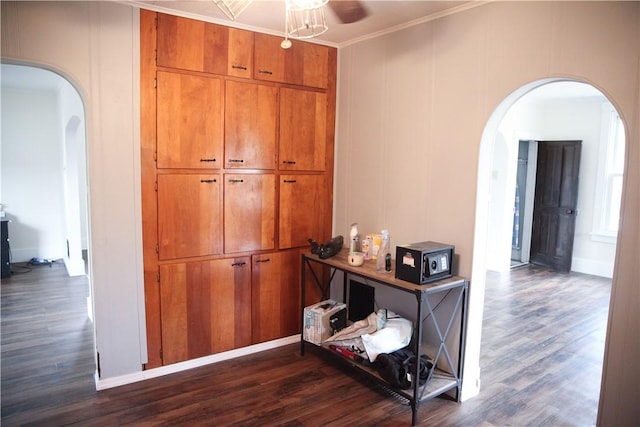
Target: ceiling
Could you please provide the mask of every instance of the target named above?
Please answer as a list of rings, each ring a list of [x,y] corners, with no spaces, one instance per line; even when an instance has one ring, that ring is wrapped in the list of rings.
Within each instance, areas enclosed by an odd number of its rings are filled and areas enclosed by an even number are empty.
[[[539,100],[566,99],[564,100],[591,98],[596,98],[607,99],[598,89],[588,84],[574,81],[558,81],[540,86],[530,91],[525,95],[528,99],[534,101]]]
[[[0,70],[1,89],[8,88],[24,90],[47,91],[57,91],[61,85],[62,77],[59,75],[44,69],[33,67],[2,63]]]
[[[368,12],[367,17],[355,23],[343,24],[339,22],[330,7],[325,7],[325,14],[329,30],[314,40],[319,43],[339,47],[353,42],[429,20],[485,3],[485,1],[426,1],[422,0],[402,1],[364,0],[360,2]],[[145,0],[124,0],[120,2],[152,10],[260,32],[284,36],[285,18],[285,0],[254,0],[239,16],[235,22],[228,19],[212,0],[149,1]]]

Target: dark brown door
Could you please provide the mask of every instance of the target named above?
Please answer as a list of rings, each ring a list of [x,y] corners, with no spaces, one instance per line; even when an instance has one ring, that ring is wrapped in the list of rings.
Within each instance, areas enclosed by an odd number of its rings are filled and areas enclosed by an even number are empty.
[[[576,215],[577,211],[578,179],[581,150],[581,141],[539,141],[538,146],[538,153],[531,248],[530,262],[537,264],[544,265],[559,271],[569,271],[571,267]]]

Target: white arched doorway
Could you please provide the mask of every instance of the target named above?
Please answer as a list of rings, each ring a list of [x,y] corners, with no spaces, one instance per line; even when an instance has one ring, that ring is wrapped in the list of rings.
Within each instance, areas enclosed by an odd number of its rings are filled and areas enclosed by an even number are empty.
[[[471,281],[473,285],[469,298],[469,329],[467,339],[467,352],[465,356],[465,374],[479,379],[480,342],[486,282],[485,278],[487,267],[490,263],[489,251],[495,251],[495,230],[491,229],[491,217],[499,207],[496,207],[495,195],[502,190],[504,199],[513,204],[513,186],[515,186],[515,171],[511,171],[512,176],[504,180],[502,189],[496,188],[494,162],[499,161],[495,156],[508,158],[509,144],[516,144],[520,138],[532,138],[528,135],[506,134],[500,130],[503,122],[515,104],[533,90],[555,82],[566,82],[567,79],[556,78],[539,80],[523,86],[512,93],[501,102],[490,117],[483,132],[479,153],[477,199],[475,224],[474,251]],[[466,399],[479,391],[479,382],[473,384],[468,381],[465,385]],[[614,235],[611,265],[612,270],[615,253],[615,237]],[[511,224],[507,223],[505,228],[510,228]],[[505,239],[511,239],[509,234]]]
[[[37,64],[2,62],[3,111],[12,110],[12,123],[3,127],[3,151],[15,154],[3,159],[3,166],[11,162],[11,167],[3,167],[2,178],[2,198],[7,207],[7,215],[15,219],[12,230],[12,263],[27,262],[32,256],[63,261],[69,276],[87,276],[89,295],[87,302],[87,315],[93,321],[93,292],[90,272],[90,251],[87,178],[87,154],[85,108],[79,91],[62,73],[44,68]]]
[[[88,246],[87,172],[86,162],[85,111],[80,94],[70,82],[58,73],[36,66],[2,63],[3,110],[11,113],[11,120],[3,128],[3,151],[8,154],[4,163],[2,197],[8,215],[13,215],[16,220],[12,232],[12,248],[13,262],[25,262],[34,257],[50,259],[62,259],[70,276],[85,275],[86,271],[82,253]]]

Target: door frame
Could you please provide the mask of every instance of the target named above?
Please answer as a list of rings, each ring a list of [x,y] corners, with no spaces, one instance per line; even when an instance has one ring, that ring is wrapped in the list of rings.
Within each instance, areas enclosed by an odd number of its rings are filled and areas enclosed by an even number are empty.
[[[521,246],[520,262],[525,264],[529,262],[530,256],[530,248],[532,236],[533,211],[535,192],[535,184],[537,169],[538,140],[519,138],[518,143],[522,141],[527,143],[528,154],[527,158],[528,160],[526,172],[526,184],[524,201],[524,205],[522,237]]]

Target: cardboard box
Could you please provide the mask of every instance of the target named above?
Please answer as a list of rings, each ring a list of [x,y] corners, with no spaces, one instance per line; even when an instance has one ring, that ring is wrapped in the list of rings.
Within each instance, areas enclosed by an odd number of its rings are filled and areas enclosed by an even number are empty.
[[[314,344],[319,345],[325,340],[332,336],[332,329],[330,323],[330,319],[333,315],[338,313],[343,309],[345,312],[343,313],[346,317],[346,309],[346,305],[332,300],[326,300],[304,308],[304,311],[302,332],[304,340]]]

